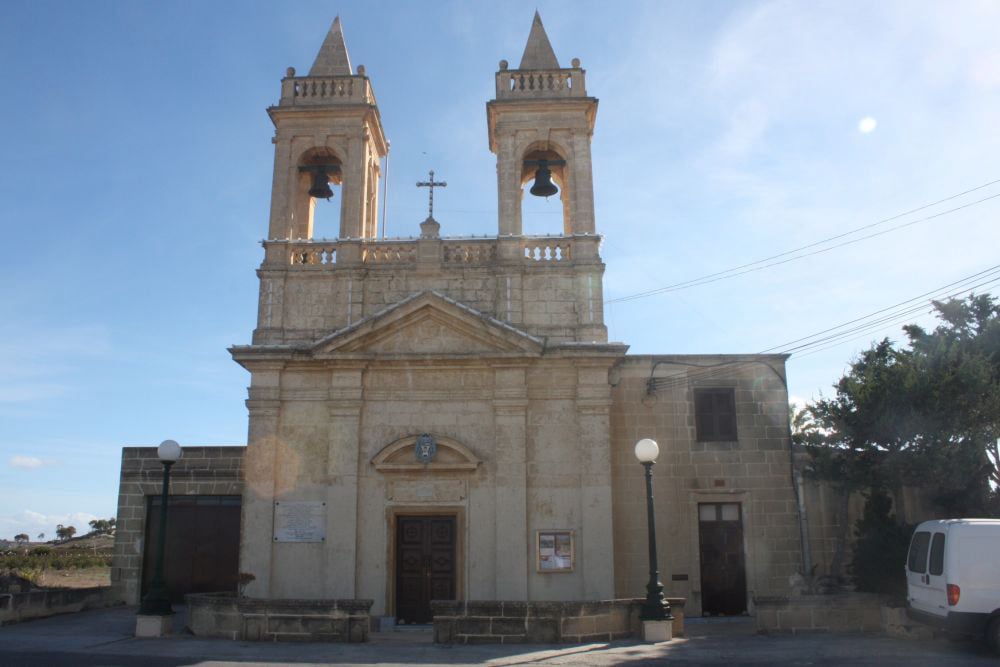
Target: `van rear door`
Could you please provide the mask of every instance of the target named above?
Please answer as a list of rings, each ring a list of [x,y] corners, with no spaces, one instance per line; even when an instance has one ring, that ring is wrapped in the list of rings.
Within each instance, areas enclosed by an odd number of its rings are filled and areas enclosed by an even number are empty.
[[[944,618],[947,614],[947,601],[945,589],[944,562],[945,532],[929,530],[917,530],[912,539],[907,564],[908,602],[912,609]]]

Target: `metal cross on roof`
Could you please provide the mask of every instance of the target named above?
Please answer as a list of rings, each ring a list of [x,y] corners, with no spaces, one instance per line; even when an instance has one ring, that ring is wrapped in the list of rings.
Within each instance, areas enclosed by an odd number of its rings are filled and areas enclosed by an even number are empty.
[[[429,219],[433,219],[433,191],[435,187],[447,187],[447,182],[436,182],[434,179],[434,172],[432,169],[429,173],[429,181],[423,182],[417,182],[417,187],[429,187]]]

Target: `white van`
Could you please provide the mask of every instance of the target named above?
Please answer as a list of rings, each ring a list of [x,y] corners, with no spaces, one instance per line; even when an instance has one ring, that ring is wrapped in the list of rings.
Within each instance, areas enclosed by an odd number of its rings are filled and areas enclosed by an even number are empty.
[[[953,519],[922,522],[917,527],[911,540],[906,569],[908,596],[908,613],[911,618],[946,630],[951,633],[982,637],[1000,653],[1000,520],[984,519]]]

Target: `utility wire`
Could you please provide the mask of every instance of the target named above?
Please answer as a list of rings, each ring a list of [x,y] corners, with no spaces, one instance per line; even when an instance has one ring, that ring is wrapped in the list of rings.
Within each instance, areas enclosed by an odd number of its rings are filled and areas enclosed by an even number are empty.
[[[850,240],[804,254],[795,254],[884,224],[999,183],[1000,178],[939,200],[843,233],[771,256],[724,270],[662,287],[608,300],[604,303],[609,304],[624,302],[655,295],[695,287],[765,269],[819,254],[848,245],[879,236],[923,222],[938,218],[985,202],[1000,197],[998,193],[934,214],[930,215],[864,236]],[[787,258],[780,261],[771,261],[781,258]]]
[[[989,268],[915,297],[807,336],[764,350],[757,354],[793,354],[797,358],[829,349],[850,341],[865,337],[876,331],[909,321],[914,315],[926,309],[931,301],[954,298],[973,292],[977,289],[1000,282],[1000,264]],[[763,362],[734,360],[700,367],[704,370],[650,379],[652,387],[656,389],[671,389],[687,385],[692,380],[707,380],[716,379]]]

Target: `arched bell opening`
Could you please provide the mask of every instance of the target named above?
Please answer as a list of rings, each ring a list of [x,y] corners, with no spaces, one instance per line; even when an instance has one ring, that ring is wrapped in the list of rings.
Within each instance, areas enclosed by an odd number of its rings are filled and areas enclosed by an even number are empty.
[[[529,148],[522,158],[521,187],[521,207],[522,233],[528,235],[553,235],[570,233],[569,203],[569,171],[564,157],[549,146]]]
[[[333,150],[323,147],[311,149],[302,155],[298,164],[297,199],[305,205],[295,207],[307,217],[308,238],[338,238],[341,226],[342,199],[342,162]]]

